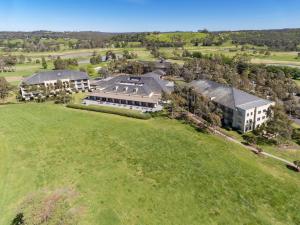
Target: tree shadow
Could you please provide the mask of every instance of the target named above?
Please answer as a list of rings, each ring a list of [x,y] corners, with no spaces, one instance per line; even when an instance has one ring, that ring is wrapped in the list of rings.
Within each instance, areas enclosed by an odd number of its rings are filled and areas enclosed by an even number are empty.
[[[288,165],[285,166],[290,170],[291,170],[295,172],[299,172],[299,169],[294,166]]]

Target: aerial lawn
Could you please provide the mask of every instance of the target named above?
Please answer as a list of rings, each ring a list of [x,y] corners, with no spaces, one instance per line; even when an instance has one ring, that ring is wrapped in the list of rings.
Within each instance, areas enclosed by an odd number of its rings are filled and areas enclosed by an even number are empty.
[[[79,111],[52,104],[40,104],[29,103],[13,105],[0,106],[0,178],[0,225],[10,224],[19,203],[28,194],[43,188],[53,189],[73,186],[80,194],[79,203],[86,209],[80,224],[87,225],[130,224],[146,224],[150,225],[165,224],[179,225],[190,224],[300,224],[300,183],[299,174],[289,170],[276,161],[258,157],[241,147],[211,135],[199,132],[193,128],[177,121],[161,118],[146,120],[140,120],[112,115],[86,111]]]

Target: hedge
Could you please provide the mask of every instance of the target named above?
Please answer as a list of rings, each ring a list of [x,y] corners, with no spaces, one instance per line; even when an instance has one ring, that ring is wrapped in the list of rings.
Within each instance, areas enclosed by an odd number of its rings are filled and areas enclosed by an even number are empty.
[[[98,112],[113,114],[119,115],[121,116],[125,116],[138,119],[142,119],[146,120],[151,118],[151,115],[147,113],[144,113],[133,110],[130,110],[106,106],[101,106],[89,105],[89,106],[77,104],[68,104],[67,107],[70,108],[78,109],[83,110]]]

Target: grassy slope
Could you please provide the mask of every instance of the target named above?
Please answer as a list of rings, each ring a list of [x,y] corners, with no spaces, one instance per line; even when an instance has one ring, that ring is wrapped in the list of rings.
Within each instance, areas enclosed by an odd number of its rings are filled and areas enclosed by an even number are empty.
[[[75,186],[81,194],[80,202],[88,209],[83,224],[209,224],[214,223],[233,224],[296,224],[300,222],[300,216],[298,210],[300,206],[300,181],[298,176],[273,160],[258,158],[240,147],[206,134],[198,133],[192,128],[175,121],[163,119],[155,119],[144,121],[98,113],[78,111],[49,104],[26,104],[20,105],[1,106],[0,111],[0,157],[0,213],[1,211],[0,224],[7,225],[18,202],[27,194],[39,188],[50,187]]]
[[[263,150],[276,156],[281,157],[292,162],[300,159],[300,149],[298,144],[291,142],[289,146],[287,147],[271,145],[259,145],[259,147],[263,149]],[[242,142],[244,141],[242,135],[235,131],[230,131],[223,129],[222,130],[223,132],[232,137]],[[293,124],[293,126],[297,126],[297,124]]]

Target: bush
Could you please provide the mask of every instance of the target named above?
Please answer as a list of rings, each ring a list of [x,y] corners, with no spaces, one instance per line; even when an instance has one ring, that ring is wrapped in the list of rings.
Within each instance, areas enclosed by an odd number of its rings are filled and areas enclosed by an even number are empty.
[[[146,120],[151,118],[151,114],[141,113],[137,111],[124,109],[123,109],[105,106],[88,106],[76,104],[68,104],[67,107],[70,108],[85,110],[90,111],[106,113],[119,115],[121,116],[125,116],[138,119],[142,119]]]
[[[255,144],[253,145],[257,144],[257,139],[254,135],[250,134],[245,134],[242,136],[245,142],[250,145]]]

